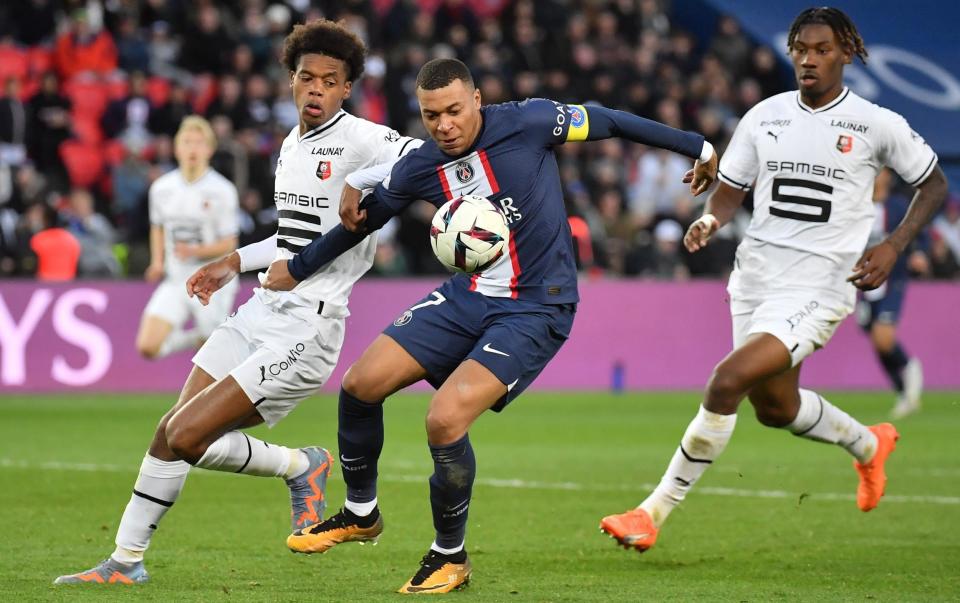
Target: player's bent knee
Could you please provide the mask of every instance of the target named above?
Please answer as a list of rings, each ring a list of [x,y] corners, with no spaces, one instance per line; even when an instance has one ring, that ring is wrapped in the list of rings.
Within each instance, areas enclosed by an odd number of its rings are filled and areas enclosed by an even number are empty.
[[[201,459],[207,448],[207,444],[201,434],[196,430],[174,418],[167,423],[165,433],[168,448],[179,458],[193,465]]]
[[[137,340],[137,352],[143,357],[147,359],[156,359],[159,355],[162,342],[144,341]]]
[[[722,364],[715,368],[707,387],[707,396],[709,400],[720,401],[726,407],[732,406],[732,408],[710,409],[716,412],[723,410],[735,410],[738,402],[746,390],[745,380],[735,371]]]
[[[756,398],[751,395],[750,400],[754,408],[756,417],[759,423],[765,426],[775,428],[781,428],[791,423],[795,417],[795,413],[791,413],[773,398],[763,397]]]
[[[355,365],[349,368],[342,379],[341,386],[346,392],[358,400],[373,403],[380,403],[387,394],[382,391],[383,384],[375,379],[371,378],[361,370],[357,370]]]
[[[429,442],[434,445],[440,445],[452,443],[463,437],[469,426],[455,413],[442,409],[430,409],[427,414],[425,424]]]

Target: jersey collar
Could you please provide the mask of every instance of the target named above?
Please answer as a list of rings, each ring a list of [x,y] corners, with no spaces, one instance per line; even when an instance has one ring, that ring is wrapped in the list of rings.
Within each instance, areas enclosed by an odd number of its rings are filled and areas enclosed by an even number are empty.
[[[796,101],[800,108],[808,113],[815,114],[827,111],[837,106],[847,98],[850,92],[849,88],[845,86],[842,90],[838,97],[826,105],[822,107],[815,109],[809,107],[802,102],[799,89],[796,94]]]
[[[318,137],[323,133],[335,126],[338,122],[344,118],[347,114],[342,108],[330,121],[307,132],[302,136],[298,136],[298,142],[303,142],[310,139],[314,139]]]

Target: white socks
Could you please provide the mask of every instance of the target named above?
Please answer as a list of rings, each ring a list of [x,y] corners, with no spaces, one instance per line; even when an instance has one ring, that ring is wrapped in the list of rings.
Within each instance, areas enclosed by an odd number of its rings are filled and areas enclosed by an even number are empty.
[[[157,354],[157,358],[162,358],[177,352],[190,349],[196,349],[200,342],[200,334],[198,330],[194,328],[189,330],[173,329],[164,340],[160,347]]]
[[[866,427],[813,391],[800,389],[800,406],[797,416],[793,422],[786,426],[794,435],[821,442],[837,444],[844,448],[861,463],[869,462],[873,457],[877,448],[876,436]]]
[[[722,415],[711,412],[701,406],[698,413],[685,432],[681,442],[658,486],[639,506],[649,514],[657,528],[664,522],[669,514],[685,497],[693,485],[716,458],[722,453],[730,439],[735,427],[737,415]]]
[[[377,498],[375,497],[372,501],[366,502],[354,502],[347,499],[344,503],[344,507],[359,517],[364,517],[370,514],[377,505]]]
[[[176,500],[182,489],[191,465],[183,461],[163,461],[146,454],[134,487],[134,492],[124,511],[115,540],[117,548],[111,556],[117,561],[128,564],[142,560],[144,552],[149,545],[150,539],[160,520]]]
[[[224,435],[209,446],[195,466],[211,470],[240,473],[258,476],[280,476],[288,479],[303,473],[309,465],[309,461],[305,453],[298,449],[290,449],[282,446],[272,445],[238,431],[232,431]]]

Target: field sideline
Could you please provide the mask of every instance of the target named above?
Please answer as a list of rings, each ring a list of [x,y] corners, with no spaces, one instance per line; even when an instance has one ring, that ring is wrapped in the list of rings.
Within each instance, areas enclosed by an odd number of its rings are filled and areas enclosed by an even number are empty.
[[[474,566],[473,584],[447,598],[455,601],[815,600],[944,600],[959,597],[960,466],[955,441],[960,392],[927,393],[924,412],[899,423],[902,441],[890,461],[888,494],[877,510],[863,515],[853,504],[856,476],[844,451],[759,426],[746,407],[728,449],[667,524],[655,549],[643,556],[619,549],[596,529],[599,517],[635,506],[658,479],[699,401],[696,393],[588,394],[527,394],[500,416],[483,416],[470,434],[479,460],[467,544]],[[72,396],[0,397],[0,514],[5,536],[0,542],[0,600],[77,600],[226,601],[230,600],[399,601],[394,591],[413,573],[432,539],[427,483],[432,467],[423,432],[424,395],[399,396],[386,405],[387,440],[381,464],[380,500],[387,527],[379,546],[342,545],[324,556],[293,556],[284,546],[289,510],[282,481],[196,471],[158,532],[146,559],[152,582],[133,588],[53,587],[53,577],[88,568],[112,551],[114,533],[152,429],[173,396]],[[336,398],[325,396],[308,401],[275,430],[253,429],[258,436],[282,444],[336,446]],[[833,393],[829,398],[867,422],[882,421],[893,397],[885,393]],[[344,489],[337,468],[328,493],[333,505],[341,503]]]

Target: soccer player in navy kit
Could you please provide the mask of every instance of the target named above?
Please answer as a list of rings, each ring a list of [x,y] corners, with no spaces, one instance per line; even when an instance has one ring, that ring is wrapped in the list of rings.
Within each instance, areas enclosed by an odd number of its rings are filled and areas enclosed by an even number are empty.
[[[596,140],[615,136],[678,152],[699,160],[686,179],[695,195],[705,191],[715,177],[718,158],[703,137],[618,111],[536,99],[481,107],[480,95],[465,64],[448,58],[428,62],[418,74],[417,93],[424,125],[433,139],[395,164],[389,176],[358,208],[347,198],[340,207],[345,224],[364,233],[337,226],[289,261],[274,262],[263,286],[284,289],[305,278],[419,198],[437,205],[466,194],[486,195],[502,210],[511,228],[510,244],[502,259],[479,275],[457,274],[406,311],[373,342],[343,378],[339,407],[339,447],[347,498],[342,510],[325,521],[296,531],[287,539],[290,549],[300,552],[323,552],[341,542],[374,540],[383,529],[376,496],[377,461],[383,445],[382,403],[387,396],[424,378],[437,388],[426,417],[428,441],[435,467],[430,487],[436,538],[417,573],[400,589],[400,593],[447,592],[466,583],[472,570],[464,548],[467,515],[476,466],[467,431],[475,419],[486,410],[500,411],[533,381],[569,336],[578,300],[576,267],[553,146],[569,141]]]

